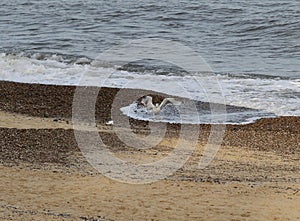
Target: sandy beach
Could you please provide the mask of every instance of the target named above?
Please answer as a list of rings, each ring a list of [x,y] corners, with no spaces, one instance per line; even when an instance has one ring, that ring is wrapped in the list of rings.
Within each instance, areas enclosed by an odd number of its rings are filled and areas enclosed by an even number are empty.
[[[1,181],[0,186],[0,220],[233,220],[300,220],[300,117],[283,117],[263,119],[249,125],[227,125],[221,147],[212,162],[205,168],[200,170],[197,166],[210,132],[210,125],[199,125],[201,130],[195,152],[185,165],[170,177],[153,183],[136,185],[118,182],[105,177],[91,166],[83,156],[76,142],[72,125],[72,104],[75,87],[17,83],[1,81],[0,86],[0,145],[1,149],[0,164]],[[105,124],[111,117],[111,107],[113,100],[119,89],[113,88],[101,88],[97,99],[96,110],[97,130],[104,142],[117,157],[136,162],[152,162],[167,156],[174,147],[180,125],[168,125],[167,135],[158,145],[151,149],[137,150],[124,145],[116,135],[113,127]],[[144,133],[148,123],[130,119],[132,129],[138,134]],[[127,90],[128,96],[135,91]],[[131,101],[124,101],[124,105],[128,105]]]

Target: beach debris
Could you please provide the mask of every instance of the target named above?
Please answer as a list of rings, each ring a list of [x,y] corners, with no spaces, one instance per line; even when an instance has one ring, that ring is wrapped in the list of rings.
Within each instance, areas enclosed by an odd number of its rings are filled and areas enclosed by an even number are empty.
[[[113,125],[113,123],[114,125],[113,120],[110,120],[104,124],[109,125]]]

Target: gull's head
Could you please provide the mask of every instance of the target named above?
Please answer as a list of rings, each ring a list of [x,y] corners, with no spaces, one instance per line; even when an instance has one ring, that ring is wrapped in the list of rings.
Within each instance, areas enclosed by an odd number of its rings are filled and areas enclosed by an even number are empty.
[[[158,102],[157,104],[156,102],[155,107],[157,107],[158,109],[159,105]]]
[[[146,97],[142,97],[141,102],[143,105],[146,105],[147,101]]]
[[[144,96],[143,98],[142,96],[141,102],[142,104],[147,105],[148,102],[151,101],[151,97],[149,96]]]

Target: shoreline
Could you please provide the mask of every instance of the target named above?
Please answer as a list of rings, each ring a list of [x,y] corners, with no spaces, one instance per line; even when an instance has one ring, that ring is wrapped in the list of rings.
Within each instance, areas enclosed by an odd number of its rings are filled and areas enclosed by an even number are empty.
[[[115,96],[121,91],[129,98],[127,101],[118,98],[118,102],[117,106],[121,108],[129,105],[136,100],[140,100],[139,94],[148,95],[152,94],[154,103],[159,103],[162,99],[168,95],[162,93],[139,89],[125,89],[106,87],[99,88],[95,87],[74,86],[43,84],[35,84],[5,81],[0,81],[0,94],[2,95],[0,98],[0,111],[2,111],[24,114],[30,116],[50,118],[60,118],[68,120],[72,119],[72,112],[73,100],[76,88],[80,89],[84,96],[94,96],[94,93],[99,92],[96,101],[94,109],[97,123],[103,123],[109,121],[111,118],[111,111]],[[249,111],[259,111],[254,109],[229,105],[226,105],[226,113],[241,113]],[[240,125],[247,125],[252,124],[262,119],[285,118],[285,116],[272,116],[271,116],[265,118],[263,117],[248,123],[227,123],[225,124],[231,126]],[[203,110],[210,110],[210,104],[205,102],[197,101],[193,101],[197,107]],[[298,118],[299,116],[286,116],[288,118]],[[122,111],[118,110],[118,115],[122,115]],[[130,118],[136,121],[144,121],[141,120]],[[168,123],[171,124],[179,124],[177,123]],[[202,125],[210,125],[208,124],[199,124]]]

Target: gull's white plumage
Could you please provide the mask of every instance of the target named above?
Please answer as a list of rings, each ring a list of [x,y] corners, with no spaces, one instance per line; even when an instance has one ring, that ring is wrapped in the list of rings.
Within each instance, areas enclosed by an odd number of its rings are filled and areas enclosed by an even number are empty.
[[[158,114],[161,110],[166,104],[171,103],[174,105],[180,105],[181,103],[181,102],[176,100],[173,98],[165,98],[159,105],[158,103],[154,105],[153,102],[152,98],[151,96],[147,96],[141,101],[146,105],[146,109],[148,110],[152,110],[153,115],[154,115]]]

